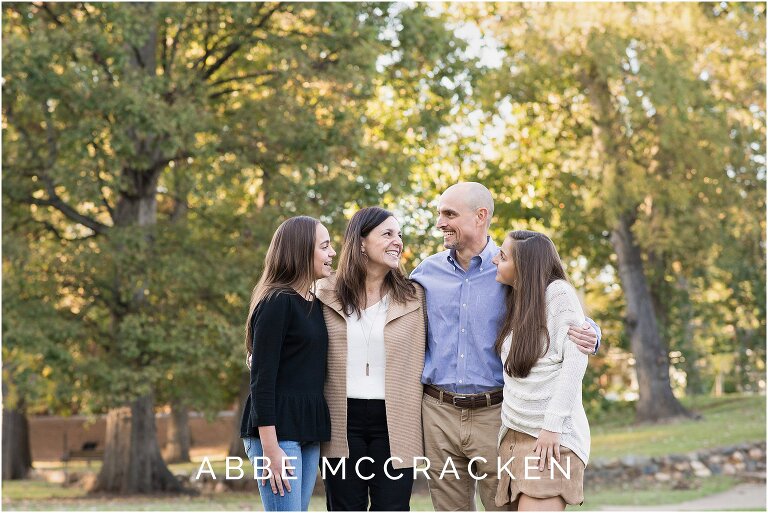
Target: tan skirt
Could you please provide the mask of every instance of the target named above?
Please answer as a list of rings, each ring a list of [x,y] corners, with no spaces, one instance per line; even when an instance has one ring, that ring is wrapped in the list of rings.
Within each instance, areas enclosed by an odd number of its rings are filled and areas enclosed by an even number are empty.
[[[503,439],[499,448],[500,467],[504,466],[513,456],[514,460],[505,467],[509,472],[501,468],[500,478],[495,500],[498,507],[517,503],[521,494],[542,499],[560,496],[568,504],[582,504],[584,499],[583,494],[583,479],[585,466],[581,459],[571,450],[565,447],[560,447],[560,465],[565,473],[553,464],[551,470],[545,466],[544,471],[538,472],[538,458],[534,458],[533,452],[537,439],[527,434],[509,429]],[[527,463],[528,470],[526,474],[526,457],[530,457]],[[570,473],[567,465],[570,459]]]

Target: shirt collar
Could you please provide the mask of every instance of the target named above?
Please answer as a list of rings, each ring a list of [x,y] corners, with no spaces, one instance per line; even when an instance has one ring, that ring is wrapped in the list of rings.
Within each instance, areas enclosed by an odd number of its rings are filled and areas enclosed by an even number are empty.
[[[481,263],[491,262],[496,255],[499,251],[498,247],[492,239],[488,235],[486,238],[487,242],[486,245],[479,255],[475,256],[480,258]],[[448,253],[448,261],[452,264],[456,263],[456,253],[455,249],[451,249]]]

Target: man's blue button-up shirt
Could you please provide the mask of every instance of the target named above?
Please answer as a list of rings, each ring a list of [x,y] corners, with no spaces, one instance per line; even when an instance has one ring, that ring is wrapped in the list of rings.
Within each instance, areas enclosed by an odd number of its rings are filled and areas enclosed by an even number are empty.
[[[464,270],[455,258],[455,250],[447,250],[428,257],[411,273],[411,278],[423,286],[426,293],[428,321],[428,339],[422,383],[436,385],[452,393],[475,394],[503,387],[503,367],[500,357],[495,351],[494,344],[506,310],[504,286],[495,280],[497,267],[491,261],[500,250],[489,237],[486,246],[480,254],[471,259],[468,271]],[[599,339],[600,331],[591,319],[586,319],[595,327]]]

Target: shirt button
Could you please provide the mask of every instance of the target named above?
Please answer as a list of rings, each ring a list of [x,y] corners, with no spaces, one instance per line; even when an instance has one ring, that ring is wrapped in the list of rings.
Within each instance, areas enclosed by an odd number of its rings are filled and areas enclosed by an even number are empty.
[[[480,271],[483,271],[483,267],[480,267]]]
[[[465,302],[464,304],[461,305],[466,308],[466,307],[467,306]]]
[[[460,385],[462,382],[463,384],[463,380],[459,380]]]
[[[465,329],[462,328],[461,331],[463,334],[465,331]]]
[[[464,358],[464,354],[461,354],[460,357],[463,358]]]
[[[469,280],[467,279],[465,279],[465,282],[469,282]]]

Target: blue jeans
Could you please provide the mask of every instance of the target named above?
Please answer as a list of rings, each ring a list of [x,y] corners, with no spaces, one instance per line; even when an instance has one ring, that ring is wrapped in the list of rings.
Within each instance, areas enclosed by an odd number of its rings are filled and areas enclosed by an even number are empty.
[[[285,453],[287,458],[297,458],[286,461],[287,466],[295,467],[293,479],[289,480],[292,492],[285,491],[284,497],[272,492],[269,479],[264,486],[258,479],[259,491],[265,511],[307,511],[317,475],[320,457],[320,444],[315,442],[279,441],[278,445]],[[244,444],[247,456],[253,465],[254,459],[263,457],[263,448],[259,438],[249,437],[244,439]],[[265,462],[261,461],[258,466],[265,467]],[[261,475],[264,471],[258,471],[257,477]]]

